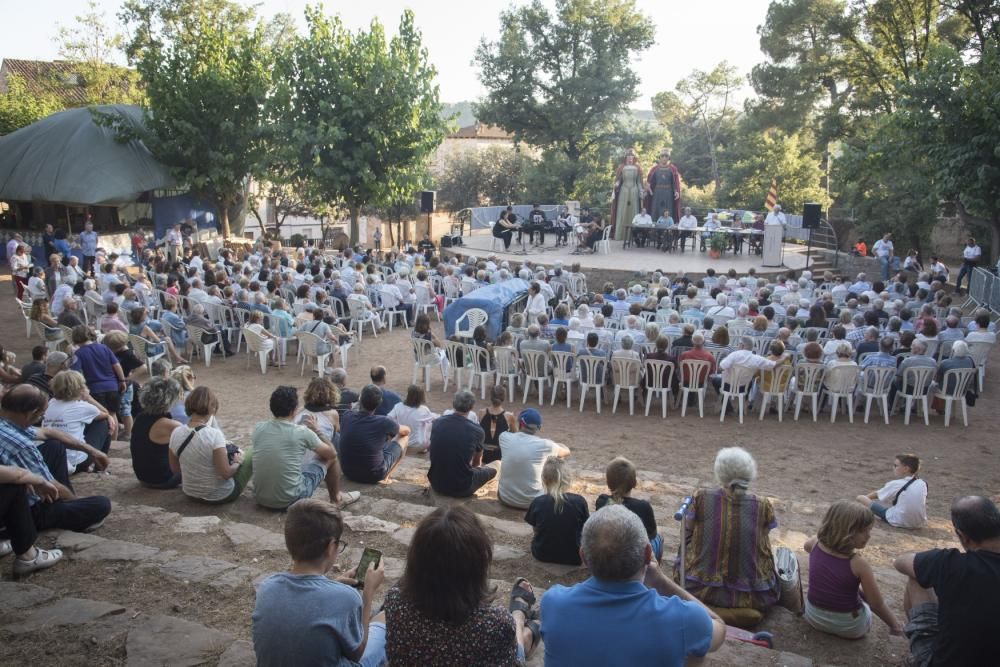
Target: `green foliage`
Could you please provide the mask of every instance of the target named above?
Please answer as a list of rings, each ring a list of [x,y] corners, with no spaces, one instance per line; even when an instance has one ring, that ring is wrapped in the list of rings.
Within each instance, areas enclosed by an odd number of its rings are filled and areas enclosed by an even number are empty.
[[[179,181],[214,201],[220,216],[223,236],[230,236],[228,209],[243,200],[246,180],[260,170],[266,146],[262,138],[262,106],[270,88],[270,64],[262,47],[262,29],[246,34],[240,25],[233,26],[211,16],[203,15],[187,26],[194,31],[171,43],[152,42],[141,52],[138,69],[146,85],[149,103],[143,140],[157,159],[170,167]]]
[[[788,135],[778,129],[762,133],[741,132],[726,156],[728,164],[723,188],[719,197],[719,205],[762,209],[764,200],[773,179],[777,179],[779,199],[784,209],[793,212],[800,211],[804,202],[818,202],[826,210],[831,202],[825,191],[820,186],[821,172],[819,159],[812,147],[811,141],[803,138],[801,134]]]
[[[501,13],[501,37],[494,42],[483,40],[476,55],[481,81],[488,92],[477,109],[479,120],[501,126],[522,141],[568,158],[559,168],[565,193],[574,193],[578,177],[585,177],[586,167],[576,169],[575,164],[610,140],[619,129],[622,113],[637,96],[639,79],[630,66],[635,56],[653,44],[654,29],[650,20],[636,10],[634,0],[556,0],[553,13],[539,0]]]
[[[727,233],[715,232],[710,235],[708,242],[708,246],[712,249],[722,252],[726,250],[729,244],[729,238]]]
[[[430,65],[410,11],[403,12],[398,33],[387,43],[383,27],[375,20],[367,31],[349,32],[337,18],[324,16],[319,9],[306,9],[309,36],[292,38],[277,59],[274,95],[268,100],[274,161],[280,170],[309,184],[315,196],[327,201],[344,201],[351,214],[351,241],[358,241],[358,216],[362,206],[389,202],[400,197],[444,137],[446,124],[441,118],[434,68]]]
[[[533,176],[542,176],[549,171],[535,172],[532,168],[534,161],[515,147],[492,146],[485,149],[457,153],[447,157],[437,183],[438,196],[444,206],[454,212],[464,208],[524,202],[527,198],[527,185],[529,181],[529,169]]]
[[[742,80],[734,67],[723,61],[709,72],[695,70],[677,84],[677,91],[680,97],[687,101],[687,114],[688,126],[699,135],[707,153],[711,177],[717,189],[721,187],[721,167],[719,161],[719,154],[723,135],[730,131],[735,123],[737,113],[733,106],[733,96],[740,89]]]
[[[46,93],[37,93],[28,91],[23,80],[20,76],[14,75],[7,78],[8,90],[0,96],[0,136],[4,135],[31,124],[51,114],[63,109],[62,103],[54,95]]]
[[[233,0],[124,0],[117,17],[126,29],[123,47],[130,63],[137,63],[146,50],[154,47],[162,50],[170,43],[176,48],[196,47],[202,22],[224,26],[236,36],[250,35],[256,14],[255,5],[247,6]]]
[[[289,239],[289,246],[297,248],[304,247],[306,239],[301,233],[296,233],[291,235]]]

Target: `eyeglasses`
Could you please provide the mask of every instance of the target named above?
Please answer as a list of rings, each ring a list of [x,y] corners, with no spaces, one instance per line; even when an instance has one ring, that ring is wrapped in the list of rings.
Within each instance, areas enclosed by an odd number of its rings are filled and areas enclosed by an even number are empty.
[[[337,542],[338,546],[337,547],[337,555],[341,554],[345,551],[348,546],[348,542],[339,540]]]

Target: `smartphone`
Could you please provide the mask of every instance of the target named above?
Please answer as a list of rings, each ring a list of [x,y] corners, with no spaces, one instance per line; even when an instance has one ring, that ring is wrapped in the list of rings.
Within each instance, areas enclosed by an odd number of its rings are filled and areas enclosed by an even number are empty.
[[[382,556],[382,552],[378,550],[366,547],[363,552],[361,559],[356,570],[356,580],[359,585],[363,585],[366,573],[369,567],[378,565]]]

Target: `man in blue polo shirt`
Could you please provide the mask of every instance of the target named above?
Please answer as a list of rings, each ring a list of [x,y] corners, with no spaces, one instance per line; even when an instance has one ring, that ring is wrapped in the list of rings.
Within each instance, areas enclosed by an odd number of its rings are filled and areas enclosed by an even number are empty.
[[[725,639],[725,624],[715,613],[669,579],[655,563],[644,526],[638,516],[621,505],[608,505],[592,515],[583,527],[580,554],[592,575],[588,580],[569,588],[557,585],[547,590],[541,601],[541,631],[545,648],[546,667],[589,665],[684,665],[688,656],[702,656],[719,648]]]

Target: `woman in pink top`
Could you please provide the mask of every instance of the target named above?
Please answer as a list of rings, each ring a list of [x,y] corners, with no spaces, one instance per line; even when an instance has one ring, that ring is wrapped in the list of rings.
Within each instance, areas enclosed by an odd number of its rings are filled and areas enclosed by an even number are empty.
[[[807,540],[803,547],[809,555],[809,577],[805,616],[808,623],[818,630],[849,639],[863,638],[870,631],[872,611],[888,625],[891,634],[901,636],[904,631],[884,602],[871,567],[855,550],[864,548],[870,539],[874,516],[870,509],[858,503],[847,501],[838,501],[831,506],[825,515],[817,535]]]

